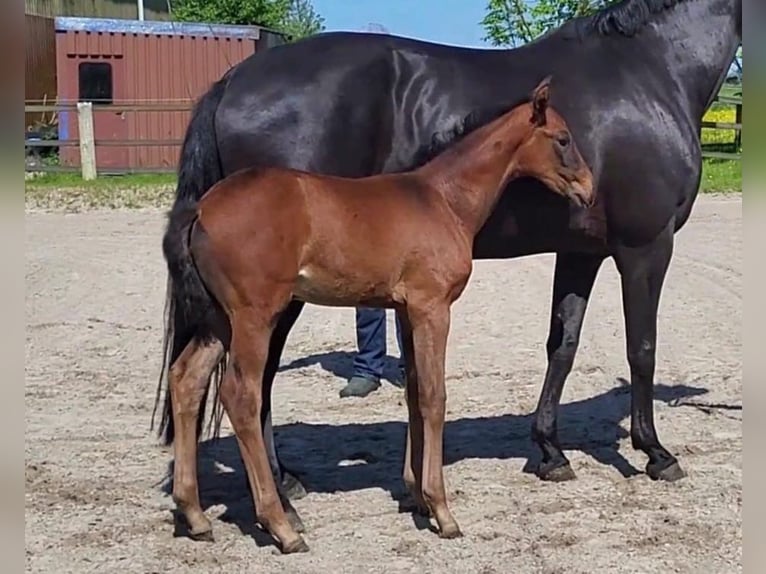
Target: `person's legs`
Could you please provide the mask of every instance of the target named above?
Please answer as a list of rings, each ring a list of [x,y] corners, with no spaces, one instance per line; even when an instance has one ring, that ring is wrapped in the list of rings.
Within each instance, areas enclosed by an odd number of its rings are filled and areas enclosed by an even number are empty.
[[[357,396],[362,397],[378,389],[383,371],[384,359],[386,352],[386,316],[385,309],[360,307],[356,309],[356,330],[358,351],[354,359],[353,370],[353,375],[346,386],[340,392],[341,397]]]
[[[397,386],[403,387],[405,383],[405,368],[403,348],[402,340],[401,327],[398,314],[395,314],[395,326],[396,336],[399,352],[399,357],[397,373],[394,383]]]

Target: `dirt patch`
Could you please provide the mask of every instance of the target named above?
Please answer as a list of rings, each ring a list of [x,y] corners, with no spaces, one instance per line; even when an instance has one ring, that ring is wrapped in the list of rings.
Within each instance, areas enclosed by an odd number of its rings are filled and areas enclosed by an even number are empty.
[[[632,450],[628,436],[630,403],[618,276],[611,260],[602,268],[586,319],[580,351],[563,396],[560,436],[579,479],[563,484],[543,483],[527,471],[539,457],[529,438],[531,418],[543,378],[553,255],[478,263],[466,293],[456,305],[448,352],[448,420],[445,439],[446,479],[453,511],[466,537],[445,542],[399,509],[406,411],[401,392],[389,384],[363,400],[338,398],[355,351],[353,309],[307,308],[290,336],[275,392],[277,439],[285,462],[302,474],[310,493],[296,504],[307,525],[310,554],[282,558],[253,525],[253,512],[237,447],[226,426],[222,440],[202,445],[199,462],[202,500],[214,522],[216,543],[197,543],[175,536],[167,479],[172,452],[158,446],[148,427],[160,363],[165,276],[159,243],[165,216],[161,210],[26,214],[26,569],[30,572],[238,572],[281,573],[527,572],[531,573],[646,572],[732,573],[741,571],[742,495],[742,238],[741,197],[701,197],[687,226],[680,234],[661,303],[655,410],[658,430],[666,446],[678,455],[689,476],[674,485],[650,481],[643,471],[646,457]],[[389,317],[390,354],[397,355],[392,321]]]

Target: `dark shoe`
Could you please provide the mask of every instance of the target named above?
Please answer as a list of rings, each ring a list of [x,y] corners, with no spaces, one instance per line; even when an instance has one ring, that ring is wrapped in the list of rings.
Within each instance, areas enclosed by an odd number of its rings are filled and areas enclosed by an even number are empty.
[[[404,388],[406,381],[406,375],[404,367],[398,367],[396,373],[396,374],[391,382],[395,387],[400,388]]]
[[[286,469],[283,469],[282,476],[282,488],[285,496],[290,500],[298,500],[303,498],[308,494],[304,486],[301,482],[299,478]]]
[[[345,387],[339,393],[341,398],[350,397],[364,397],[377,390],[380,386],[380,381],[372,378],[360,376],[353,376]]]

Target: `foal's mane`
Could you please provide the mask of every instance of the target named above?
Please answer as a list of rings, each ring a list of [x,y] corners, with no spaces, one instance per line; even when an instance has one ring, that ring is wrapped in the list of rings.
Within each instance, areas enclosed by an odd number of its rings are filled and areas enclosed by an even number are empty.
[[[469,134],[509,112],[516,107],[530,101],[530,97],[526,96],[508,105],[502,105],[474,110],[469,113],[446,129],[433,134],[430,143],[422,148],[416,155],[415,167],[421,166],[442,153]]]
[[[580,35],[595,35],[607,36],[614,33],[629,37],[634,35],[649,23],[655,15],[662,13],[687,0],[623,0],[604,8],[591,15],[573,19],[563,24],[559,29],[563,31],[571,30]]]

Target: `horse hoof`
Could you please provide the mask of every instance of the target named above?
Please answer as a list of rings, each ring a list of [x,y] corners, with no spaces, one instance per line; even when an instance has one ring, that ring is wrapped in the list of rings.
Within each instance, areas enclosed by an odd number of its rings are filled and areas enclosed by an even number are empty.
[[[283,475],[282,488],[285,496],[292,500],[298,500],[303,498],[307,495],[307,491],[299,479],[290,473],[285,471]]]
[[[202,530],[204,531],[194,532],[189,531],[189,535],[192,540],[202,542],[209,542],[213,543],[215,540],[212,529]]]
[[[424,502],[418,500],[410,494],[400,501],[400,506],[399,508],[400,512],[410,512],[417,515],[425,517],[430,517],[431,513],[427,506]]]
[[[538,471],[539,478],[545,481],[556,482],[563,482],[577,479],[576,476],[569,462],[562,464],[558,464],[554,466],[549,464],[541,464]]]
[[[289,544],[282,546],[282,554],[304,553],[309,551],[309,548],[302,536],[298,536],[294,541]]]
[[[687,476],[686,472],[680,466],[677,461],[673,461],[667,466],[648,464],[647,467],[647,473],[652,480],[660,480],[668,482],[675,482]]]
[[[296,532],[301,533],[305,533],[305,526],[296,510],[294,509],[289,509],[286,513],[288,521],[290,525]]]
[[[464,537],[458,525],[455,523],[444,528],[439,531],[439,537],[443,539],[454,539]]]

